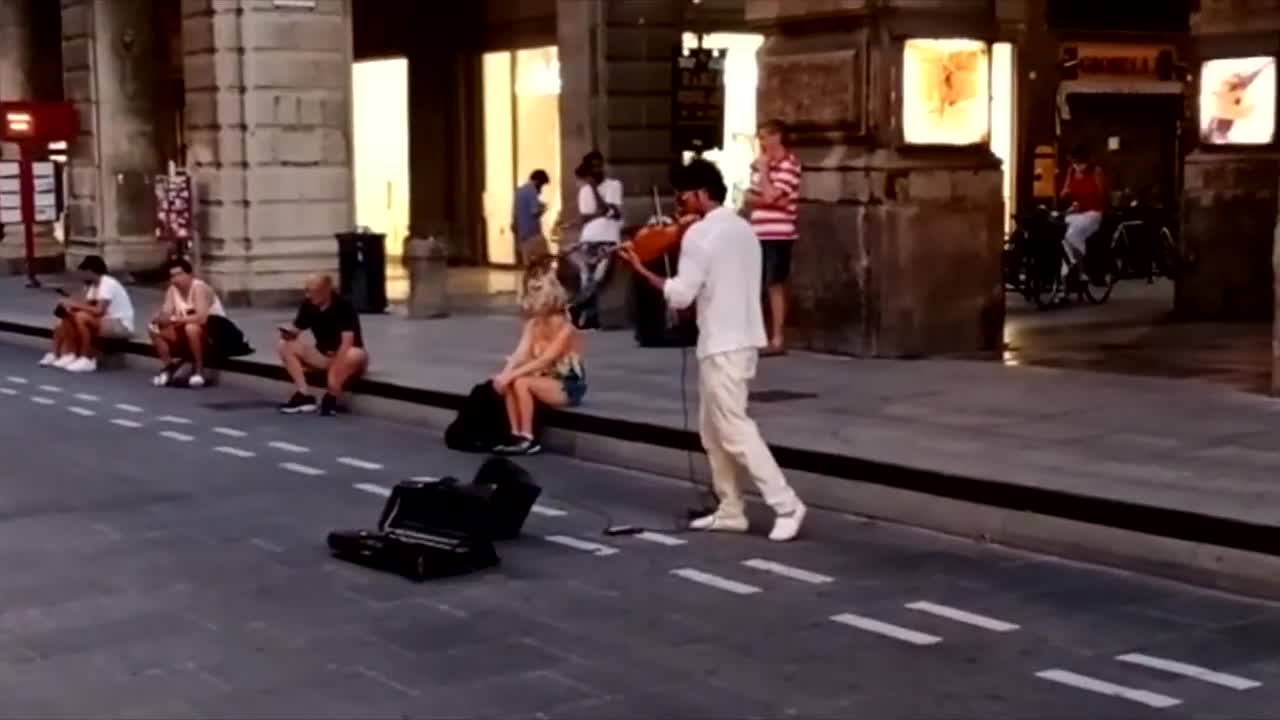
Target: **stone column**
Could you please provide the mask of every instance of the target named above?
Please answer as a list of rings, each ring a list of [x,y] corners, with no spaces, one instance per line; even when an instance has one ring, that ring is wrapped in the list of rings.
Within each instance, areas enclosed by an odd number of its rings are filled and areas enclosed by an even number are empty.
[[[161,113],[162,43],[158,37],[152,3],[148,0],[63,0],[64,96],[79,109],[81,136],[70,147],[67,225],[68,263],[73,264],[87,254],[102,254],[115,273],[156,269],[167,255],[167,248],[156,240],[153,177],[165,168],[159,133],[166,130],[170,121]]]
[[[1201,145],[1185,158],[1180,241],[1184,263],[1177,281],[1175,309],[1182,318],[1199,321],[1270,321],[1273,314],[1273,275],[1270,262],[1280,201],[1276,180],[1280,167],[1280,152],[1274,144],[1269,147],[1230,147]],[[1200,61],[1224,57],[1275,56],[1280,53],[1280,6],[1273,0],[1202,0],[1199,12],[1192,15],[1193,51],[1192,71],[1198,79]]]
[[[612,174],[624,183],[626,222],[641,223],[652,214],[652,186],[667,194],[670,168],[673,159],[671,127],[672,52],[679,47],[687,0],[557,0],[557,16],[562,85],[560,99],[562,163],[560,178],[567,217],[576,214],[577,185],[572,174],[583,155],[596,148],[606,155]]]
[[[0,0],[0,101],[45,100],[50,98],[39,97],[32,83],[40,71],[33,29],[32,0]],[[26,271],[24,232],[22,225],[14,224],[0,228],[5,239],[0,244],[0,274],[20,274]],[[42,223],[35,227],[35,243],[36,273],[44,273],[58,271],[62,265],[62,247],[54,238],[52,225]],[[14,144],[0,143],[0,159],[13,160],[18,158],[20,149]]]
[[[907,146],[901,120],[904,38],[913,37],[994,39],[997,29],[994,4],[986,0],[748,0],[747,20],[769,36],[761,52],[760,117],[783,119],[791,128],[790,146],[804,164],[799,239],[794,251],[790,342],[812,350],[859,356],[902,357],[958,353],[996,356],[1001,347],[1004,303],[1001,267],[1003,205],[1000,166],[984,141],[963,147]]]
[[[352,50],[350,0],[318,0],[314,8],[281,8],[260,0],[183,0],[183,18],[186,124],[189,158],[199,190],[204,271],[229,303],[271,305],[294,302],[308,273],[337,271],[337,248],[334,233],[350,229],[354,222],[350,100]]]

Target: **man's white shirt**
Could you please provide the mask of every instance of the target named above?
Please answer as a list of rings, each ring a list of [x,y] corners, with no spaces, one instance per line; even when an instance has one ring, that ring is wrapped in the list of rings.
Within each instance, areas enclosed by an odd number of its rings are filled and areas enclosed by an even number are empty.
[[[134,331],[135,310],[127,291],[119,281],[109,275],[103,275],[98,280],[89,290],[87,294],[88,299],[107,303],[104,317],[117,320],[130,332]]]
[[[696,302],[698,333],[697,357],[701,359],[713,355],[747,349],[760,349],[767,345],[761,302],[762,262],[760,243],[749,223],[730,209],[721,206],[690,227],[683,237],[676,277],[664,282],[663,292],[669,305],[679,311]]]
[[[597,217],[586,223],[582,229],[580,242],[595,242],[619,243],[621,238],[622,220],[605,217]],[[621,208],[623,201],[623,185],[618,179],[608,178],[599,183],[598,190],[601,199],[607,204],[615,205]],[[580,214],[584,216],[593,215],[600,210],[597,206],[595,194],[589,184],[584,184],[579,188],[578,205]]]

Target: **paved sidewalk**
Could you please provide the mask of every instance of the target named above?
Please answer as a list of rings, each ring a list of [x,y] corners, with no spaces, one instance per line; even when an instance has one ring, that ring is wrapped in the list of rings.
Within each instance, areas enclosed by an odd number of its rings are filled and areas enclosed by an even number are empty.
[[[771,444],[959,476],[1280,527],[1280,402],[1198,381],[1164,379],[953,360],[880,361],[795,353],[785,358],[762,360],[753,410]],[[507,316],[472,315],[441,320],[411,320],[394,315],[364,317],[366,340],[373,356],[372,378],[418,388],[461,394],[500,365],[515,341],[517,319]],[[683,426],[680,350],[636,348],[630,333],[591,333],[586,340],[590,389],[581,412],[680,430]],[[53,292],[25,290],[19,277],[0,281],[0,320],[38,326],[49,324]],[[273,363],[274,325],[291,317],[289,312],[239,309],[233,315],[259,351],[254,358]],[[149,316],[160,299],[156,291],[134,289],[140,319]],[[690,420],[696,424],[696,379],[691,355],[688,377]]]

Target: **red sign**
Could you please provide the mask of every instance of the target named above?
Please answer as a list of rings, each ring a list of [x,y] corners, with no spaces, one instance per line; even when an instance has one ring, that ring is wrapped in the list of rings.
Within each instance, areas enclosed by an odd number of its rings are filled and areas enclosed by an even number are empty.
[[[78,132],[78,116],[73,105],[69,103],[23,102],[0,102],[0,139],[14,143],[31,142],[45,143],[72,140]]]

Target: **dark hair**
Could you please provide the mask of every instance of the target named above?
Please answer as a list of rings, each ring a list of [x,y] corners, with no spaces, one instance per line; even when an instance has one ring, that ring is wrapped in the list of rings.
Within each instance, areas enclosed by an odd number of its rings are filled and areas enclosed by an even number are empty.
[[[538,169],[533,171],[529,177],[529,180],[537,184],[548,184],[550,181],[549,174],[544,170]]]
[[[584,155],[575,171],[575,177],[582,179],[586,179],[590,177],[593,170],[592,165],[596,163],[604,164],[604,155],[596,149]]]
[[[1087,145],[1083,144],[1076,144],[1069,149],[1068,154],[1068,158],[1082,163],[1089,164],[1091,159],[1090,155],[1090,151]]]
[[[89,255],[84,258],[77,268],[82,271],[87,271],[97,275],[104,275],[108,274],[108,269],[103,257],[96,255]]]
[[[759,126],[760,131],[785,137],[786,129],[786,125],[782,120],[776,119],[768,119]]]
[[[713,201],[723,203],[727,196],[727,188],[720,170],[711,162],[701,159],[694,159],[685,165],[676,167],[673,172],[672,183],[677,192],[693,192],[705,190]]]
[[[193,274],[193,268],[190,262],[185,259],[180,258],[176,258],[169,261],[166,265],[166,270],[170,272],[176,268],[187,274]]]

